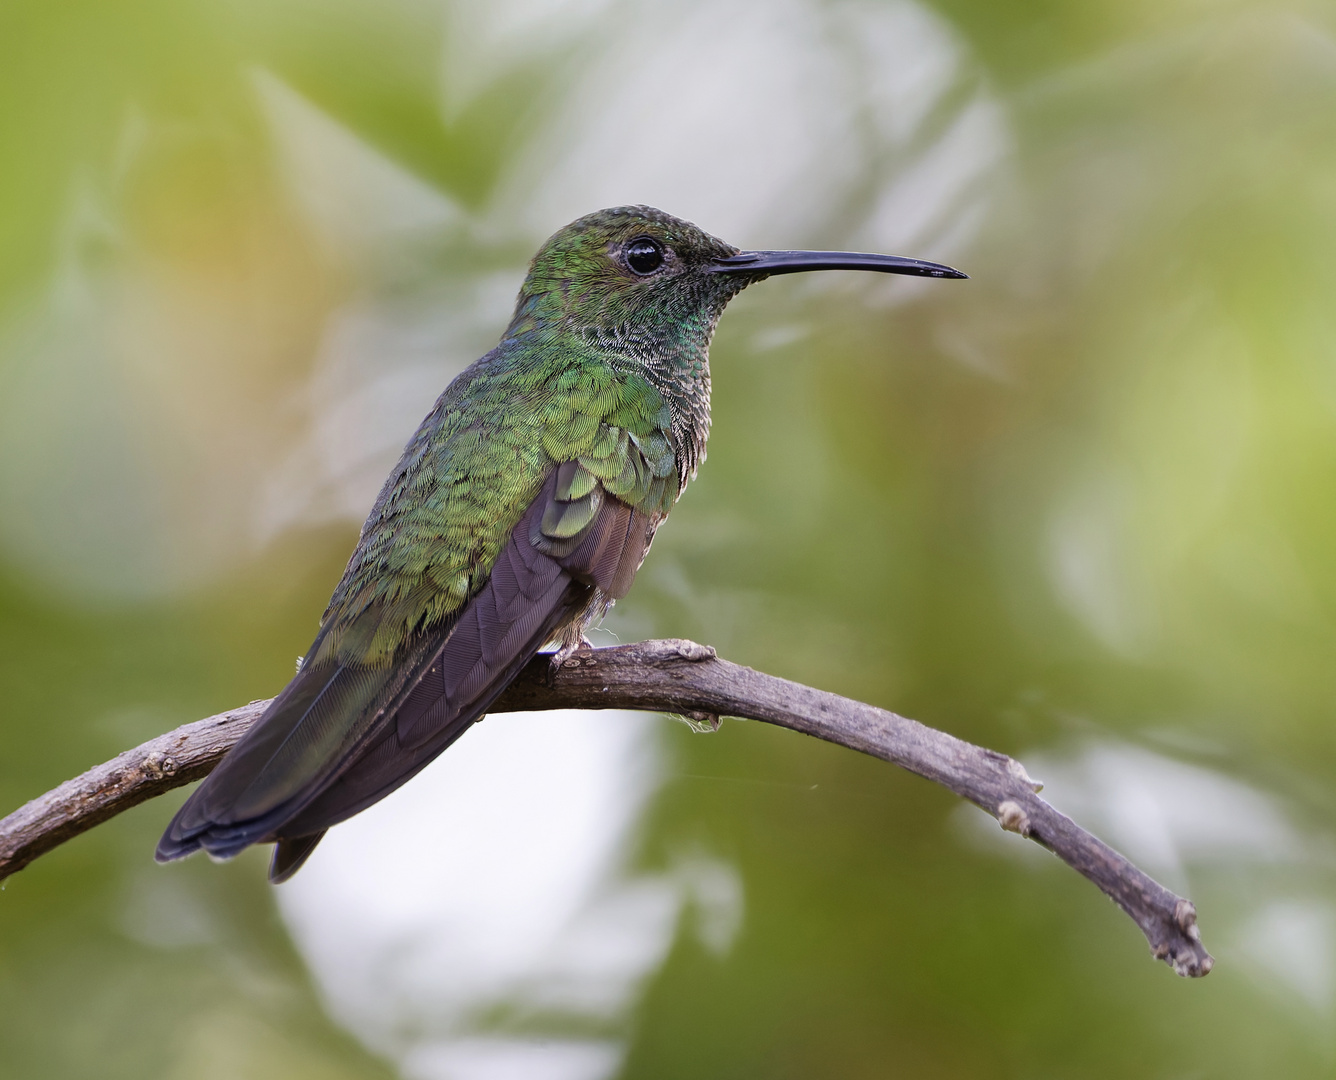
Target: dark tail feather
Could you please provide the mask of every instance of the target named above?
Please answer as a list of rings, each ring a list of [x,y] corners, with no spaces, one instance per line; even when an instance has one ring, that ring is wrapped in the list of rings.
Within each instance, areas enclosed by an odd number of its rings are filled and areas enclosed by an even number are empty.
[[[271,883],[280,884],[288,880],[304,864],[326,833],[322,831],[307,836],[280,839],[275,846],[268,877]]]
[[[249,845],[268,837],[274,826],[292,815],[289,807],[320,786],[332,767],[330,759],[349,738],[347,732],[392,691],[392,671],[330,661],[303,667],[247,733],[180,808],[160,840],[156,854],[157,862],[168,862],[203,848],[216,858],[230,858]]]

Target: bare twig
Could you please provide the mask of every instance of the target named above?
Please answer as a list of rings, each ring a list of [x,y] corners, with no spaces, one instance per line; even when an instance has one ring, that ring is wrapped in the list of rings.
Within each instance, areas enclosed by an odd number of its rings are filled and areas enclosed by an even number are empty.
[[[1162,887],[1129,861],[1038,797],[1037,787],[1016,760],[881,709],[720,660],[713,649],[685,640],[663,640],[576,653],[552,676],[546,655],[535,659],[495,705],[495,712],[575,708],[612,708],[674,712],[716,726],[721,715],[748,718],[782,726],[886,760],[944,786],[993,815],[1003,827],[1041,844],[1097,885],[1135,921],[1148,939],[1153,953],[1182,976],[1205,976],[1214,963],[1202,944],[1192,903]],[[10,875],[52,848],[140,802],[206,775],[263,711],[268,702],[257,701],[233,711],[188,724],[148,742],[65,783],[0,820],[0,878]]]

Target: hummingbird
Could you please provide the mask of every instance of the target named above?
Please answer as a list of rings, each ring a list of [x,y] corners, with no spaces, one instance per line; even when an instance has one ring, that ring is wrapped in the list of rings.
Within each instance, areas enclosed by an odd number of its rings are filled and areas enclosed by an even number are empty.
[[[855,270],[945,278],[967,277],[949,266],[896,256],[832,251],[743,251],[676,217],[645,205],[593,212],[556,232],[535,255],[501,342],[451,381],[409,441],[362,526],[357,544],[294,678],[182,806],[158,843],[156,859],[167,863],[200,849],[224,859],[255,843],[274,843],[269,880],[282,883],[300,868],[327,831],[405,784],[479,719],[544,646],[557,645],[553,669],[585,643],[583,631],[626,595],[656,533],[704,459],[710,422],[709,344],[724,308],[742,289],[769,276],[819,270]]]

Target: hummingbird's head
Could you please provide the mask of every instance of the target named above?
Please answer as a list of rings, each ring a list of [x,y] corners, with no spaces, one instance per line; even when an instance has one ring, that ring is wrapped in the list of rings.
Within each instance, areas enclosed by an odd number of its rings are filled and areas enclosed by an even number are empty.
[[[749,282],[709,273],[713,265],[737,254],[739,250],[689,223],[648,206],[629,206],[601,210],[578,219],[549,238],[534,257],[519,296],[509,336],[536,325],[559,326],[568,330],[634,328],[642,333],[661,323],[667,326],[702,315],[711,325],[728,300]]]
[[[507,338],[544,329],[578,333],[614,347],[622,341],[634,352],[662,343],[704,349],[727,302],[746,286],[770,275],[822,269],[853,269],[941,277],[965,277],[949,267],[899,257],[841,252],[767,251],[744,252],[685,221],[648,206],[625,206],[594,212],[556,232],[536,254],[521,290]]]

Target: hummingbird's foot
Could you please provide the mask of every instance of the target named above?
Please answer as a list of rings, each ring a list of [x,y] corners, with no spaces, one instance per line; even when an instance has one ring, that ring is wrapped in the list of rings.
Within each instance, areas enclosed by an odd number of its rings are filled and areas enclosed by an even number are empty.
[[[570,639],[564,639],[557,651],[552,654],[549,662],[546,681],[549,687],[554,686],[557,673],[578,652],[592,651],[595,647],[582,633]]]

